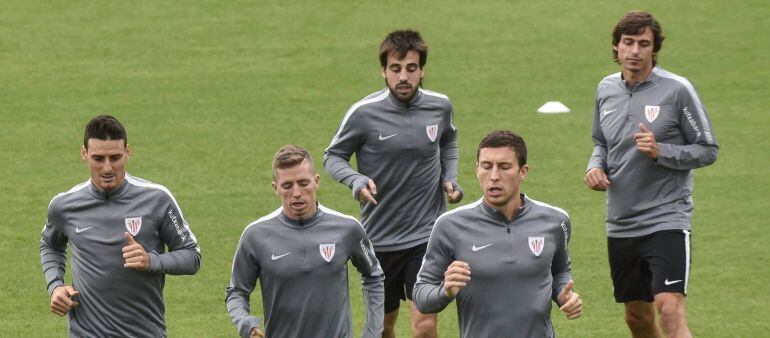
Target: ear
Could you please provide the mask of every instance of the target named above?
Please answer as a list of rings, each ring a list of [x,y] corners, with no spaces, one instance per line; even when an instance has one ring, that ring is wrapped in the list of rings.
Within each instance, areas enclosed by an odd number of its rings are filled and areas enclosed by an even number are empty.
[[[616,52],[618,51],[618,46],[617,45],[613,45],[613,51],[617,51]]]
[[[280,197],[279,193],[277,187],[278,189],[278,186],[276,182],[274,181],[273,180],[271,184],[275,194]]]
[[[131,155],[131,149],[129,144],[126,144],[125,149],[126,159],[129,159]]]
[[[318,190],[320,187],[320,175],[316,173],[314,178],[315,184],[314,190]]]
[[[476,178],[478,179],[480,178],[479,169],[479,164],[480,163],[476,162],[476,166],[475,168],[476,174]]]
[[[386,79],[387,78],[386,73],[386,67],[382,67],[381,70],[382,77]]]
[[[529,167],[526,163],[525,165],[521,167],[519,171],[519,175],[520,181],[524,182],[527,176]]]
[[[85,161],[87,161],[87,150],[84,144],[82,147],[81,145],[81,158]]]

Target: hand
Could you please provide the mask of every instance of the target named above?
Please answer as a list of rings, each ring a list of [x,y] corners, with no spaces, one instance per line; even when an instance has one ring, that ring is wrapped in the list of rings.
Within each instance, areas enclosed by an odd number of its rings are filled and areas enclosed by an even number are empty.
[[[150,266],[150,260],[149,255],[140,244],[136,242],[132,236],[127,232],[125,232],[125,238],[128,244],[122,248],[124,263],[124,267],[143,271],[148,270]]]
[[[250,338],[264,338],[264,333],[257,327],[253,327],[250,333]]]
[[[377,206],[377,200],[373,197],[377,195],[377,191],[375,183],[372,179],[369,178],[368,185],[364,187],[360,190],[358,195],[359,201],[363,203],[370,202]]]
[[[445,273],[444,287],[446,295],[453,298],[457,296],[461,289],[465,287],[467,283],[471,279],[470,275],[471,273],[469,264],[465,262],[456,260],[449,265]]]
[[[660,149],[658,144],[655,139],[655,135],[641,123],[639,123],[640,131],[642,132],[634,134],[634,138],[636,143],[636,148],[640,151],[644,153],[649,157],[655,160],[659,159],[658,158]]]
[[[590,189],[598,191],[605,191],[609,188],[610,182],[606,174],[602,168],[597,167],[589,170],[586,174],[584,178],[584,182]]]
[[[52,293],[51,297],[51,301],[50,305],[51,311],[59,316],[64,316],[70,310],[78,306],[80,304],[72,299],[73,297],[78,296],[79,292],[75,290],[72,286],[66,285],[62,285],[55,288]]]
[[[444,185],[444,189],[446,193],[448,201],[450,204],[454,204],[459,202],[463,199],[463,195],[461,191],[455,191],[452,183],[450,182],[445,182]]]
[[[573,291],[574,281],[571,279],[560,293],[557,299],[560,306],[560,311],[564,312],[568,319],[572,320],[578,318],[582,315],[582,301],[579,294]]]

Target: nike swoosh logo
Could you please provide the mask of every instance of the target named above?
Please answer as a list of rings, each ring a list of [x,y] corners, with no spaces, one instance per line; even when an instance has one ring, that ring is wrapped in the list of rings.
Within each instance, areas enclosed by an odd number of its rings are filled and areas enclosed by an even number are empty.
[[[290,252],[288,252],[284,254],[278,256],[274,255],[274,252],[271,256],[271,260],[275,261],[292,253]]]
[[[682,280],[669,281],[667,278],[665,281],[664,279],[664,284],[668,286],[669,285],[675,284],[681,282]]]
[[[602,113],[603,116],[605,116],[617,110],[618,109],[613,109],[611,110],[604,110]]]
[[[476,246],[475,242],[472,248],[472,251],[475,252],[476,252],[480,250],[484,249],[494,244],[492,243],[486,245],[480,246]]]
[[[76,233],[78,233],[78,234],[82,232],[90,229],[94,227],[95,226],[91,226],[84,228],[79,228],[79,226],[76,226]]]
[[[381,133],[379,136],[379,141],[384,141],[388,139],[397,135],[395,132],[394,134],[393,134],[383,137]]]

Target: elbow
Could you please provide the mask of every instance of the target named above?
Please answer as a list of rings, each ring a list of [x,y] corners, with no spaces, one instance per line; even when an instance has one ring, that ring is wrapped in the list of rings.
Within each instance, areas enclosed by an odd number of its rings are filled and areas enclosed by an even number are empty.
[[[710,147],[709,151],[706,152],[706,161],[705,165],[710,165],[716,162],[718,157],[718,146],[714,145],[715,146]]]

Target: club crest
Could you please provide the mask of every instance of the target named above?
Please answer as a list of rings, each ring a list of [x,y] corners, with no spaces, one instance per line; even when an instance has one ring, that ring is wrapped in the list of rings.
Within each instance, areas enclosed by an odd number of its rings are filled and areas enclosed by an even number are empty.
[[[545,242],[544,241],[544,237],[528,237],[528,242],[530,250],[532,251],[535,256],[540,256],[543,250]]]
[[[142,217],[140,216],[138,217],[126,217],[125,220],[125,225],[127,230],[132,236],[136,236],[139,232],[142,224]]]
[[[645,105],[645,109],[644,110],[646,119],[651,123],[658,117],[660,109],[660,106],[655,106]]]
[[[427,134],[428,137],[431,142],[435,142],[437,135],[438,129],[438,125],[436,124],[432,125],[430,125],[426,126],[426,130]]]
[[[319,246],[319,250],[321,255],[326,262],[331,262],[335,252],[335,243],[331,243],[333,244],[320,244]]]

